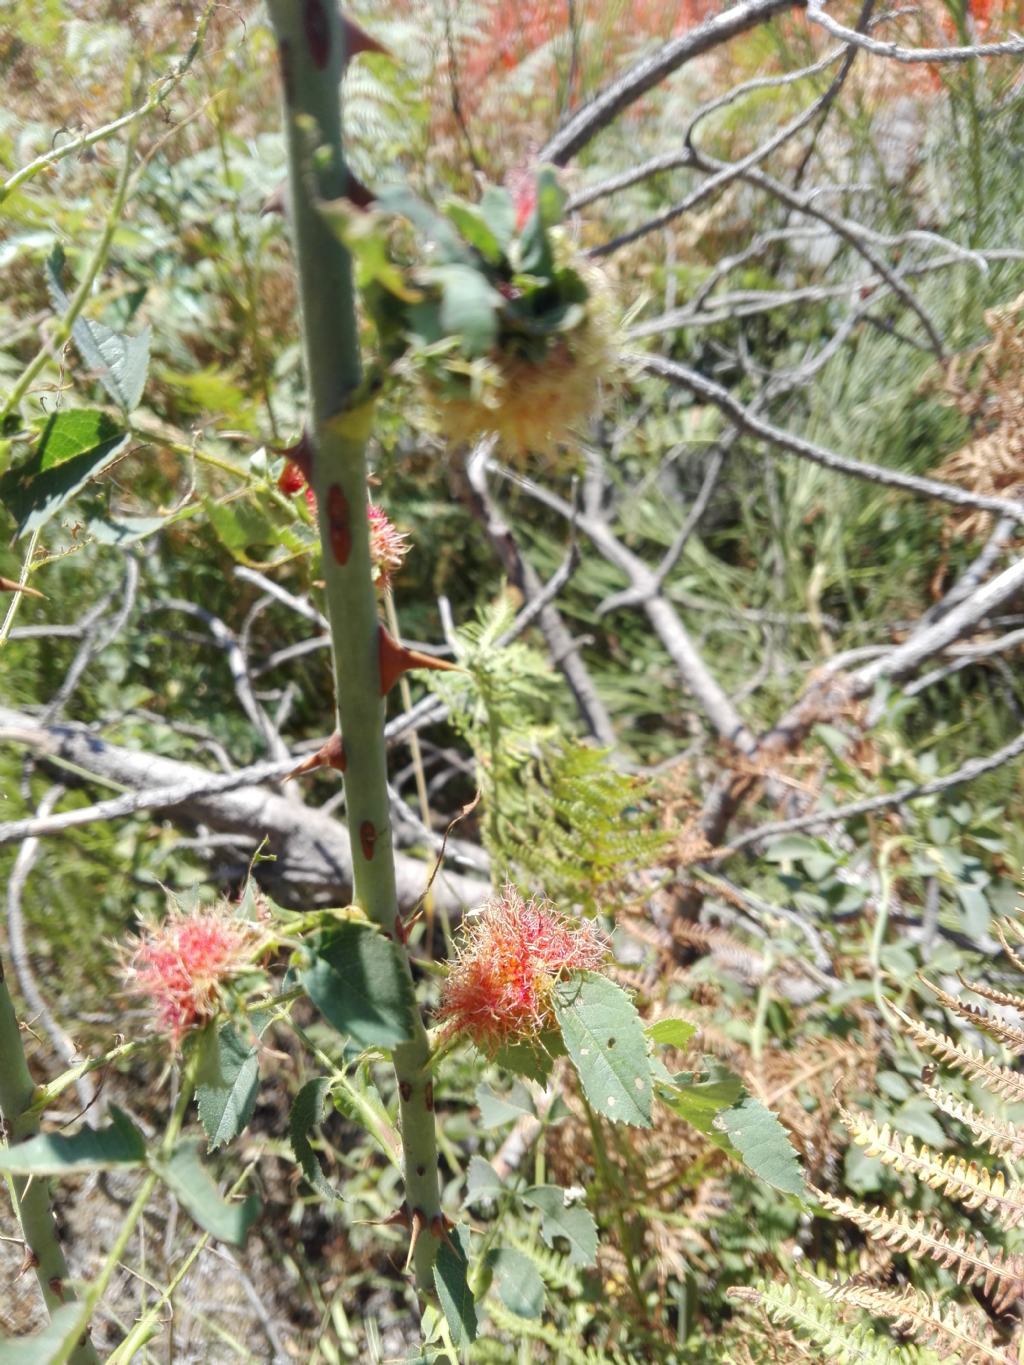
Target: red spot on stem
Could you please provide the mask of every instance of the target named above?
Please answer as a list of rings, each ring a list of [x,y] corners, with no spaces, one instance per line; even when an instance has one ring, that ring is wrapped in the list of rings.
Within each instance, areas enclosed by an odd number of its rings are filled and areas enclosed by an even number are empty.
[[[327,504],[329,539],[336,562],[343,567],[347,564],[352,548],[352,539],[348,501],[340,485],[332,484],[329,490]]]
[[[315,66],[321,70],[325,69],[330,59],[330,22],[323,0],[306,0],[304,11],[304,29],[309,51]]]
[[[286,39],[281,39],[279,46],[278,53],[282,84],[286,101],[289,105],[293,103],[294,91],[293,66],[290,42]]]
[[[428,1080],[426,1084],[424,1094],[426,1107],[429,1112],[433,1112],[434,1108],[434,1086],[432,1080]]]
[[[371,821],[363,821],[360,826],[359,834],[361,847],[364,858],[368,861],[372,861],[377,835],[377,831]]]
[[[407,1080],[401,1080],[399,1087],[402,1101],[408,1103],[411,1098],[412,1092],[412,1084]]]

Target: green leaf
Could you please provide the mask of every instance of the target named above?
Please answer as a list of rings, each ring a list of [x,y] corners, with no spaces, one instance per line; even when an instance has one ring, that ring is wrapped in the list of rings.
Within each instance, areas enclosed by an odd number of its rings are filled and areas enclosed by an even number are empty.
[[[676,1088],[671,1091],[659,1088],[660,1097],[677,1114],[700,1131],[710,1136],[715,1133],[714,1120],[721,1111],[735,1104],[743,1092],[742,1082],[736,1076],[727,1079],[694,1083],[676,1081]]]
[[[495,1198],[504,1193],[505,1188],[499,1176],[490,1163],[478,1155],[473,1155],[470,1160],[467,1176],[467,1188],[462,1207],[478,1202]]]
[[[454,200],[445,205],[445,214],[454,224],[464,239],[491,265],[498,265],[504,256],[502,244],[479,209],[458,200]]]
[[[544,1300],[544,1283],[536,1267],[530,1259],[521,1252],[512,1248],[494,1248],[487,1254],[486,1263],[496,1281],[500,1298],[509,1311],[522,1318],[538,1318],[542,1315]]]
[[[328,1077],[319,1077],[306,1082],[300,1089],[293,1103],[289,1120],[289,1136],[295,1156],[307,1181],[318,1193],[331,1200],[343,1198],[324,1177],[318,1158],[309,1140],[309,1134],[323,1119],[326,1098],[330,1090],[331,1083]]]
[[[112,1124],[100,1129],[83,1128],[74,1134],[41,1134],[11,1147],[0,1147],[0,1170],[11,1174],[44,1176],[63,1175],[95,1170],[119,1168],[142,1165],[146,1158],[146,1146],[143,1134],[121,1110],[111,1105]]]
[[[545,279],[550,279],[554,272],[555,264],[548,231],[561,222],[566,196],[558,182],[555,171],[550,167],[543,167],[536,175],[536,205],[525,226],[521,238],[521,255],[520,266],[523,273]]]
[[[131,436],[104,412],[76,409],[56,414],[37,426],[41,435],[34,452],[28,460],[6,471],[0,480],[0,500],[17,522],[19,536],[38,530],[60,511],[92,479],[107,469],[128,445]]]
[[[443,263],[460,262],[472,266],[473,254],[459,237],[448,220],[413,193],[405,184],[392,184],[378,187],[375,192],[375,207],[378,211],[393,215],[405,217],[427,241],[437,247],[437,258]]]
[[[371,923],[348,922],[320,933],[312,941],[312,962],[299,976],[299,981],[330,1024],[360,1047],[391,1047],[412,1040],[416,1033],[417,1017],[413,989],[402,959],[394,943],[383,937]]]
[[[386,215],[378,212],[355,209],[343,200],[319,202],[318,209],[334,234],[350,252],[356,267],[357,283],[362,290],[377,282],[391,295],[406,302],[415,302],[422,294],[410,285],[402,268],[393,261],[389,248]]]
[[[541,1235],[548,1246],[554,1249],[556,1237],[565,1238],[569,1245],[569,1258],[571,1265],[588,1266],[595,1263],[598,1243],[597,1226],[588,1209],[583,1204],[566,1204],[566,1191],[556,1185],[533,1186],[522,1193],[523,1202],[540,1210],[542,1217]]]
[[[458,338],[462,352],[469,356],[485,355],[496,342],[498,330],[498,311],[503,299],[476,267],[457,263],[430,268],[422,272],[423,279],[442,288],[440,323],[444,335]]]
[[[715,1120],[715,1126],[727,1136],[732,1146],[749,1169],[764,1182],[781,1191],[802,1197],[807,1193],[800,1163],[783,1126],[775,1114],[754,1098],[748,1096],[738,1104],[721,1112]]]
[[[37,1334],[26,1337],[0,1339],[0,1365],[50,1365],[51,1361],[61,1356],[66,1359],[67,1347],[82,1333],[82,1304],[77,1302],[69,1302],[54,1309],[46,1326]]]
[[[565,1055],[565,1048],[560,1034],[555,1029],[544,1033],[534,1042],[521,1042],[507,1043],[498,1049],[493,1058],[497,1066],[516,1075],[535,1081],[546,1086],[556,1057]]]
[[[476,1091],[476,1099],[479,1106],[482,1126],[486,1129],[499,1127],[508,1122],[516,1120],[525,1114],[535,1118],[536,1113],[531,1096],[525,1087],[517,1081],[508,1091],[498,1094],[483,1082],[478,1085]]]
[[[239,1247],[243,1245],[248,1231],[261,1210],[258,1195],[250,1194],[242,1202],[228,1202],[220,1194],[211,1176],[200,1160],[197,1139],[187,1139],[176,1146],[168,1157],[154,1158],[153,1166],[169,1189],[199,1226],[217,1239]]]
[[[504,252],[515,235],[516,217],[516,208],[511,194],[505,189],[498,186],[490,185],[484,190],[479,207],[481,216]]]
[[[477,1320],[473,1296],[468,1280],[468,1256],[470,1244],[469,1229],[460,1224],[452,1228],[447,1239],[440,1244],[434,1267],[434,1283],[455,1347],[471,1344],[477,1333]]]
[[[258,1091],[259,1067],[257,1046],[240,1037],[229,1022],[222,1026],[212,1039],[212,1072],[210,1079],[197,1087],[198,1111],[211,1151],[237,1137],[249,1123],[254,1110]]]
[[[626,993],[611,981],[594,973],[581,973],[554,987],[554,1008],[566,1048],[580,1076],[586,1098],[593,1107],[616,1122],[624,1122],[643,1127],[651,1127],[652,1087],[647,1042],[639,1015]]]
[[[684,1048],[696,1031],[696,1025],[682,1019],[666,1018],[657,1021],[646,1028],[645,1033],[655,1044],[670,1046],[677,1048]]]
[[[100,323],[80,317],[72,325],[72,335],[83,361],[91,369],[116,404],[128,414],[138,406],[144,389],[148,370],[151,338],[151,329],[147,326],[134,338],[114,331]],[[61,278],[64,262],[63,253],[59,245],[47,261],[48,284],[54,309],[62,317],[67,313],[70,302],[62,287]]]

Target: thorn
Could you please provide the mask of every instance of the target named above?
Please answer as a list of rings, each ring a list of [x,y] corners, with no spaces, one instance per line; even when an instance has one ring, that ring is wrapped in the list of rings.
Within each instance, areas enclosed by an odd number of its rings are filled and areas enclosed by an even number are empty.
[[[63,1280],[58,1277],[53,1277],[48,1282],[48,1287],[52,1295],[63,1304],[65,1298],[65,1294]]]
[[[355,207],[365,210],[377,201],[374,193],[359,180],[350,170],[346,167],[346,185],[345,196]]]
[[[279,215],[285,215],[288,207],[288,181],[283,179],[265,199],[260,210],[260,216]]]
[[[276,446],[268,447],[276,454],[283,455],[288,460],[295,464],[301,472],[307,483],[311,482],[314,456],[314,447],[308,431],[304,430],[298,441],[294,445],[286,447]]]
[[[381,695],[386,696],[390,689],[404,672],[416,669],[439,671],[464,671],[460,666],[408,648],[399,644],[384,627],[379,626],[379,663]]]
[[[370,52],[393,56],[388,48],[349,17],[342,11],[341,16],[344,44],[344,57],[346,65],[353,57],[365,52]]]
[[[430,1222],[430,1234],[439,1241],[443,1241],[459,1256],[460,1250],[453,1242],[449,1234],[449,1229],[455,1225],[442,1213],[437,1213]]]
[[[27,585],[19,583],[4,577],[0,577],[0,590],[10,592],[21,593],[27,596],[45,600],[45,595],[38,590]]]
[[[406,1271],[412,1265],[416,1246],[420,1235],[427,1226],[427,1218],[420,1208],[412,1209],[411,1218],[411,1236],[409,1249],[405,1266]]]
[[[288,781],[323,767],[331,767],[343,773],[348,765],[343,741],[339,731],[335,731],[325,743],[313,754],[305,758],[281,780]]]
[[[14,1278],[16,1280],[31,1271],[37,1268],[39,1264],[39,1256],[26,1244],[24,1248],[24,1254],[22,1263]]]

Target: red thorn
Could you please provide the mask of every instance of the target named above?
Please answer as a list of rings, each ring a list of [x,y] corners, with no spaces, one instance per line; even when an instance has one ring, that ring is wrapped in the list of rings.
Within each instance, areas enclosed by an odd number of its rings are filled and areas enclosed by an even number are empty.
[[[348,499],[340,485],[332,484],[328,491],[327,507],[329,540],[336,562],[342,566],[347,564],[352,548],[352,539]]]
[[[402,1226],[410,1229],[412,1225],[412,1221],[407,1204],[404,1204],[387,1217],[381,1220],[372,1220],[372,1225],[387,1226]]]
[[[335,731],[327,741],[313,754],[304,759],[281,780],[288,781],[323,767],[328,767],[344,772],[347,765],[347,761],[343,741],[339,731]]]
[[[345,196],[355,207],[366,210],[377,200],[375,194],[363,184],[351,171],[346,168],[346,185]]]
[[[394,936],[397,941],[403,944],[408,944],[408,935],[406,927],[403,922],[400,914],[397,914],[394,923]]]
[[[460,1250],[454,1244],[449,1234],[449,1229],[455,1225],[442,1213],[437,1213],[431,1220],[429,1227],[431,1235],[439,1241],[444,1241],[458,1255]]]
[[[373,823],[369,820],[361,822],[359,833],[361,847],[364,858],[368,861],[372,860],[378,835]]]
[[[57,1277],[53,1277],[48,1282],[48,1287],[52,1295],[62,1303],[64,1302],[65,1296],[64,1284],[61,1278]]]
[[[268,447],[276,454],[282,455],[299,469],[307,483],[312,481],[314,446],[308,432],[304,430],[298,441],[291,446],[284,447],[278,446]]]
[[[384,627],[379,626],[379,664],[381,695],[386,696],[390,689],[404,672],[416,669],[439,671],[462,671],[460,666],[400,645]]]
[[[26,1244],[24,1248],[24,1252],[22,1264],[14,1277],[17,1280],[30,1271],[35,1270],[40,1263],[38,1255]]]
[[[365,52],[371,52],[391,56],[389,49],[341,11],[341,22],[343,31],[345,60],[346,64],[354,57]]]
[[[4,577],[0,577],[0,590],[8,592],[21,593],[27,596],[42,599],[46,598],[44,594],[36,589],[9,579]]]
[[[411,1224],[412,1232],[409,1250],[406,1262],[406,1267],[412,1264],[417,1243],[421,1234],[427,1227],[427,1218],[421,1209],[417,1208],[411,1211]]]

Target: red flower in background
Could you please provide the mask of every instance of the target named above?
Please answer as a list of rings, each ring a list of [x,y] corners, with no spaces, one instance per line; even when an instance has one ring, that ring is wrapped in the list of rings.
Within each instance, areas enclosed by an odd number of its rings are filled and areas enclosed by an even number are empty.
[[[462,941],[443,988],[438,1015],[447,1037],[465,1033],[480,1049],[492,1055],[504,1044],[537,1041],[542,1033],[556,1024],[551,997],[555,981],[573,972],[598,968],[607,957],[608,947],[602,932],[591,922],[574,923],[545,901],[536,899],[524,901],[517,890],[510,885],[464,921]]]

